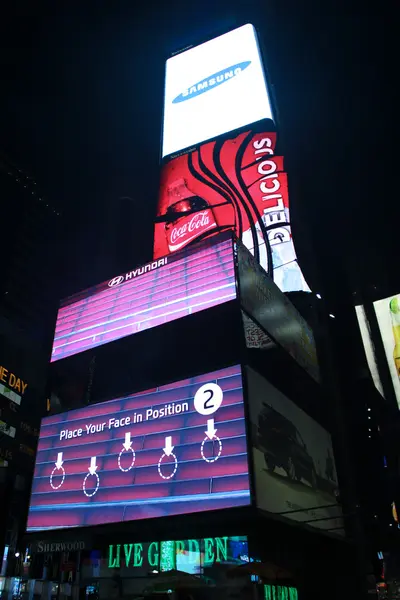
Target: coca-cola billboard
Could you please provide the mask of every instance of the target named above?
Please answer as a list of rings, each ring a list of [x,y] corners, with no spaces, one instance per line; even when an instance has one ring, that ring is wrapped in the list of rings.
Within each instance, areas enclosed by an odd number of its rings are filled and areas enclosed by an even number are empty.
[[[173,253],[192,243],[228,229],[233,230],[282,291],[310,291],[299,267],[293,242],[290,221],[288,187],[283,156],[275,155],[276,137],[271,121],[265,121],[261,131],[255,128],[202,144],[184,154],[170,159],[162,168],[159,198],[155,225],[154,260]]]

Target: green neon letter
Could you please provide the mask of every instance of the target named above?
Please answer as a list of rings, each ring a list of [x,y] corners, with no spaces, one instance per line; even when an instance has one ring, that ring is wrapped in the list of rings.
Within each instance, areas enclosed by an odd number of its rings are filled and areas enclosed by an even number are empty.
[[[148,560],[149,566],[153,567],[153,568],[157,567],[158,569],[159,565],[159,546],[158,542],[153,542],[149,545],[148,552]]]
[[[109,545],[109,560],[108,567],[111,568],[119,568],[120,566],[120,544],[116,545],[117,550],[115,559],[114,557],[113,559],[113,545]]]
[[[128,567],[129,565],[130,560],[132,552],[133,544],[124,544],[124,550],[126,566]]]
[[[205,563],[213,563],[214,561],[214,554],[213,550],[214,544],[214,539],[212,538],[206,538],[204,539],[205,551]]]
[[[143,547],[141,543],[137,543],[135,544],[134,545],[134,564],[133,562],[134,567],[138,567],[142,566],[143,562],[143,557],[142,550],[143,552]]]
[[[227,547],[228,537],[225,537],[221,538],[217,537],[216,539],[215,537],[216,545],[216,552],[217,556],[216,558],[216,562],[220,562],[221,560],[221,555],[224,561],[227,561]]]

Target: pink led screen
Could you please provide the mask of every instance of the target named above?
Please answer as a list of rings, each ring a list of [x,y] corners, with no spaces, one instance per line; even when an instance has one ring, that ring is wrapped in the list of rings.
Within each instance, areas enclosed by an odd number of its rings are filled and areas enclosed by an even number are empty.
[[[27,526],[29,531],[94,525],[244,506],[250,503],[248,463],[241,367],[234,366],[153,389],[42,419]]]
[[[225,239],[213,244],[209,242],[199,246],[199,250],[192,248],[176,255],[162,258],[75,295],[65,300],[60,307],[57,318],[51,361],[56,361],[86,350],[174,320],[226,302],[236,297],[236,289],[232,243],[231,239]]]

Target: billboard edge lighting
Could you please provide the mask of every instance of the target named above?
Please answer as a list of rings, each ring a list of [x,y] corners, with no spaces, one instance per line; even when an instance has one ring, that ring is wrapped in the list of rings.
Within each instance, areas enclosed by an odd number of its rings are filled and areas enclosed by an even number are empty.
[[[250,480],[242,370],[240,364],[145,391],[47,417],[42,420],[30,500],[27,532],[90,526],[247,506],[251,505]]]

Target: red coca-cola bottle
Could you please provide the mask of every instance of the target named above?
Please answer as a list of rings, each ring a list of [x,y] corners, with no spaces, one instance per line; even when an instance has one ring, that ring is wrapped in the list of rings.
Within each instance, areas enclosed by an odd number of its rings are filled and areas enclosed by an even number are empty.
[[[201,237],[202,238],[208,235],[217,229],[217,223],[212,209],[209,205],[206,200],[192,193],[188,188],[185,179],[180,178],[168,186],[168,195],[169,199],[167,211],[164,217],[165,223],[165,229],[169,251],[174,252],[186,246]]]

